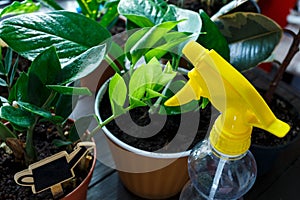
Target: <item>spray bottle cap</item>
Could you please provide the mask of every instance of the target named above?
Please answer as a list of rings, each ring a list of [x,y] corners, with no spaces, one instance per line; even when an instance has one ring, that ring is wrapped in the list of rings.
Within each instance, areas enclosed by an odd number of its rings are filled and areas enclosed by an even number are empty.
[[[211,144],[218,152],[228,155],[239,155],[244,153],[249,149],[251,141],[251,135],[253,126],[263,129],[279,137],[284,137],[290,129],[289,125],[275,117],[273,113],[260,95],[252,85],[233,67],[229,63],[213,50],[209,51],[196,42],[191,41],[184,47],[183,51],[184,55],[188,58],[195,67],[188,74],[189,80],[183,88],[171,98],[165,102],[165,106],[173,106],[182,105],[192,100],[199,100],[201,96],[209,99],[213,106],[221,112],[214,125],[211,131],[209,138]]]

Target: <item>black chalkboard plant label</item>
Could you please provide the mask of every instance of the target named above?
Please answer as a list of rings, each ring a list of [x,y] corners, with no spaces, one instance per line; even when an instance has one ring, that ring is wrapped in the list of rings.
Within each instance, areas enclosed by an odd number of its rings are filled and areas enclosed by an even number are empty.
[[[59,197],[63,195],[62,183],[63,183],[75,177],[74,171],[73,170],[76,165],[96,144],[92,142],[79,142],[74,149],[69,155],[66,151],[62,151],[44,159],[32,164],[26,169],[15,174],[14,178],[17,184],[24,186],[30,186],[34,194],[50,189],[54,197]]]

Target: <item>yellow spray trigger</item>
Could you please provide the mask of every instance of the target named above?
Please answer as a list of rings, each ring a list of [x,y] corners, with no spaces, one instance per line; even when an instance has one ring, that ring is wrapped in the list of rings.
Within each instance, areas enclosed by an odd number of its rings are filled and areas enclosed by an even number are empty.
[[[188,73],[189,80],[183,88],[165,103],[166,106],[176,106],[185,104],[192,100],[200,99],[201,96],[208,98],[214,107],[219,110],[221,114],[216,121],[210,133],[209,139],[213,147],[222,153],[229,155],[239,155],[246,152],[250,147],[252,127],[254,126],[265,130],[279,137],[285,136],[290,128],[288,124],[276,118],[273,113],[260,95],[252,85],[233,67],[217,53],[213,50],[209,51],[196,42],[191,41],[183,48],[183,53],[191,62],[196,67]]]

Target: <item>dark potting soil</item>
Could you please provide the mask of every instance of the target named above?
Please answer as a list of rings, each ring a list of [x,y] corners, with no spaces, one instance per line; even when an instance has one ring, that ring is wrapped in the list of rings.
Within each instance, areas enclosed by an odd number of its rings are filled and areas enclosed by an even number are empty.
[[[297,109],[286,100],[277,95],[275,95],[270,105],[269,106],[275,115],[276,117],[289,124],[291,128],[291,129],[285,137],[281,138],[279,138],[275,136],[268,132],[258,128],[253,127],[252,140],[252,144],[261,145],[269,147],[279,146],[283,146],[291,142],[291,141],[295,141],[296,138],[299,138],[300,130],[300,117],[298,111],[297,113]]]
[[[148,107],[140,107],[133,109],[126,114],[119,117],[105,126],[116,137],[125,143],[142,150],[153,152],[162,149],[169,153],[173,153],[178,152],[192,148],[197,143],[205,138],[209,127],[211,115],[211,106],[209,105],[204,109],[195,112],[200,112],[200,119],[198,118],[199,114],[188,113],[179,115],[170,115],[148,114]],[[103,97],[102,101],[100,102],[99,109],[102,119],[105,119],[112,115],[110,104],[108,97],[108,92],[106,92]],[[174,140],[176,140],[175,145],[170,145]],[[143,127],[148,126],[147,129]]]
[[[54,199],[49,189],[45,191],[37,194],[33,194],[30,187],[21,186],[15,183],[14,178],[14,174],[27,168],[23,163],[19,162],[15,162],[15,158],[14,155],[6,153],[3,148],[0,148],[0,199],[7,200],[50,200]],[[38,159],[39,160],[43,159],[58,152],[65,150],[67,150],[63,148],[59,148],[50,142],[54,139],[58,139],[60,138],[58,134],[53,125],[49,127],[49,123],[41,123],[36,127],[34,136],[34,143],[36,147]],[[69,193],[82,182],[87,175],[89,170],[91,166],[89,166],[87,171],[83,170],[79,170],[76,166],[74,169],[74,173],[76,174],[76,178],[72,179],[68,184],[63,184],[64,194],[68,194]],[[68,131],[70,129],[70,125],[67,125],[64,129],[64,131]],[[20,137],[24,141],[24,137]],[[69,151],[66,152],[70,153]],[[92,164],[92,162],[89,163]]]

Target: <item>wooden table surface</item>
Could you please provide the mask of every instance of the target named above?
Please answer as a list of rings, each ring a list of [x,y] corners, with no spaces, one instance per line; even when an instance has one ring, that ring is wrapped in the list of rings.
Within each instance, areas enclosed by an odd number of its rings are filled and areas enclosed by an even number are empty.
[[[300,199],[299,178],[300,180],[300,141],[283,150],[270,172],[260,177],[258,177],[253,187],[243,198],[245,200],[293,200]],[[108,167],[112,164],[104,159],[110,160],[109,151],[100,133],[97,140],[97,158],[99,158],[90,184],[87,196],[87,200],[142,200],[142,199],[132,194],[124,188],[115,169]],[[73,115],[74,119],[83,115],[93,113],[93,104],[92,99],[87,98],[83,98],[81,102],[77,105],[77,109],[75,109]],[[76,11],[76,0],[59,0],[60,4],[66,9],[72,11]],[[174,200],[179,199],[177,195],[169,200]],[[284,89],[287,94],[291,91],[288,89]]]

